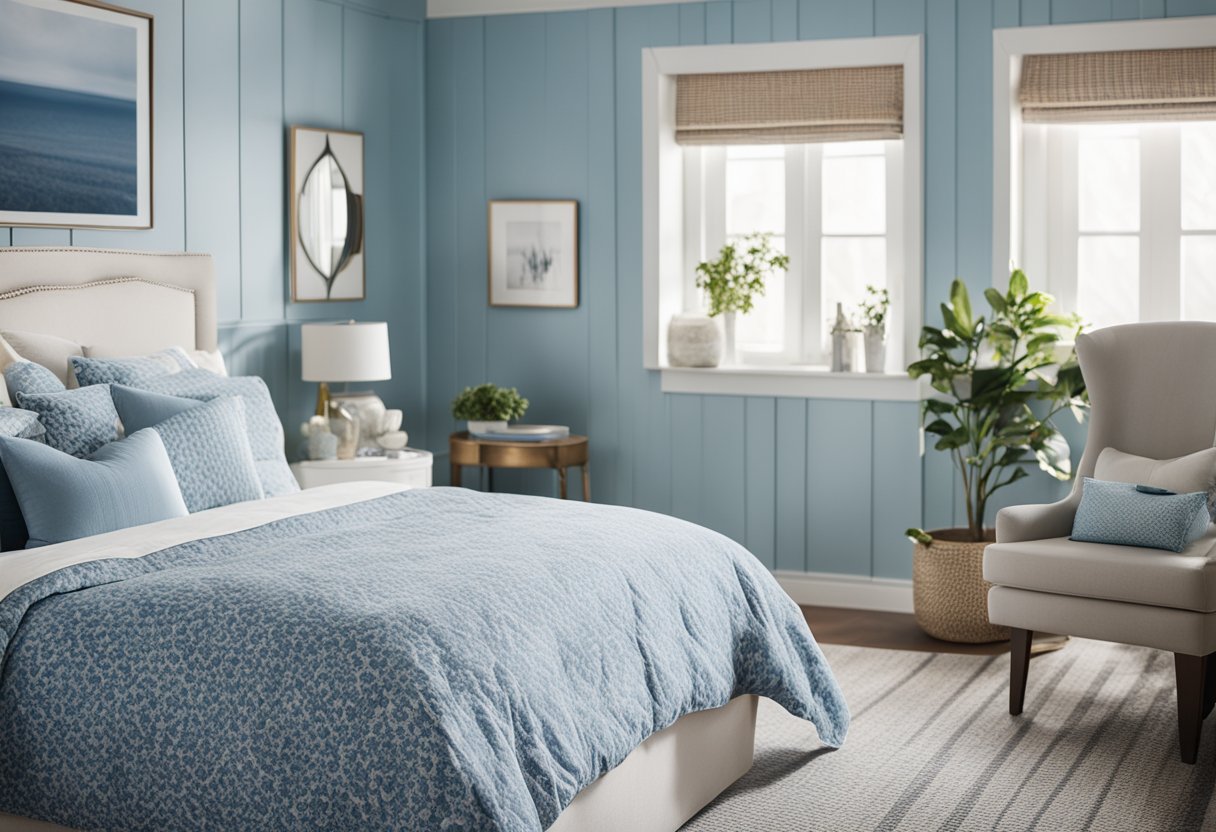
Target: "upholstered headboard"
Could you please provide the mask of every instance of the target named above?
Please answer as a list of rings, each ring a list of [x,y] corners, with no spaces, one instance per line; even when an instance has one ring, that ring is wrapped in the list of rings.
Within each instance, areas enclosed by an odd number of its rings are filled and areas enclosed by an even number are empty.
[[[0,248],[0,329],[56,335],[86,345],[103,344],[114,354],[143,355],[174,345],[212,351],[217,347],[216,305],[213,264],[209,254],[164,253],[78,248]]]

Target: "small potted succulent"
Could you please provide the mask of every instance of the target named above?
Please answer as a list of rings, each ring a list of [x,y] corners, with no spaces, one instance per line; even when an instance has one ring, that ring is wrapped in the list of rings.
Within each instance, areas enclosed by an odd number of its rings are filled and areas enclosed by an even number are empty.
[[[470,434],[482,434],[505,430],[509,421],[523,417],[529,405],[528,400],[522,397],[515,388],[503,388],[488,382],[475,387],[466,387],[452,402],[452,414],[455,419],[467,421]]]
[[[764,294],[766,279],[773,273],[788,270],[790,258],[773,247],[771,233],[753,233],[735,242],[729,242],[721,248],[717,260],[701,262],[696,268],[696,286],[707,293],[710,305],[709,317],[723,316],[725,339],[723,364],[734,364],[736,359],[735,344],[736,313],[746,313],[752,310],[756,298]]]
[[[864,336],[865,366],[867,373],[880,373],[885,372],[887,335],[887,321],[890,304],[890,294],[886,288],[879,289],[867,284],[865,297],[860,308]]]

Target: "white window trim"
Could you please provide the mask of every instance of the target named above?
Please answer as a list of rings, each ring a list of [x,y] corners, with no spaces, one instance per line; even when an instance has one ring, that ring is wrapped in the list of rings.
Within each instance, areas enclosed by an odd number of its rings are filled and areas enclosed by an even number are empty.
[[[897,318],[891,332],[906,357],[914,356],[922,318],[923,255],[923,91],[922,80],[923,51],[921,35],[778,43],[647,48],[642,52],[643,152],[643,359],[645,368],[663,372],[662,387],[667,392],[909,400],[919,398],[922,385],[905,374],[831,374],[823,367],[737,367],[700,370],[666,367],[666,322],[683,309],[687,276],[685,266],[685,217],[684,154],[675,141],[675,77],[681,74],[812,69],[899,64],[904,67],[903,228],[888,230],[892,240],[900,232],[906,235],[900,271],[889,274],[893,309]]]
[[[993,32],[993,172],[993,285],[1002,288],[1006,285],[1011,265],[1033,267],[1034,259],[1045,255],[1041,241],[1032,236],[1023,240],[1022,217],[1023,160],[1022,121],[1018,97],[1023,55],[1204,47],[1216,45],[1216,17],[1188,17],[1164,20],[1129,21],[998,29]],[[1026,159],[1027,163],[1051,163],[1046,160]]]

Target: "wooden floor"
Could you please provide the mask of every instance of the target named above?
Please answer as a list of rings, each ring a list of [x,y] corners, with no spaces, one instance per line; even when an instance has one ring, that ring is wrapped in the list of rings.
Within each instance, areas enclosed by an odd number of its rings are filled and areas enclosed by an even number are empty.
[[[802,611],[814,636],[822,643],[929,652],[989,655],[1008,653],[1009,642],[998,642],[986,644],[963,644],[941,641],[926,634],[918,627],[912,614],[803,606]],[[1036,652],[1055,649],[1062,645],[1064,638],[1048,634],[1036,635]]]

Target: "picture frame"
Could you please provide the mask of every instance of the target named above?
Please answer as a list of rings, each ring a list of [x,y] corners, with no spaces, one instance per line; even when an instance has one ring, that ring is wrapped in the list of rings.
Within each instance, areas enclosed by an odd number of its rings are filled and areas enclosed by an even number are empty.
[[[488,300],[491,307],[575,308],[579,302],[578,201],[554,199],[550,200],[491,200],[488,205]]]
[[[19,147],[21,152],[0,154],[0,226],[145,229],[153,226],[153,15],[92,0],[0,0],[0,110],[4,115],[6,145]]]
[[[294,125],[290,129],[288,200],[289,206],[291,284],[291,301],[297,303],[364,300],[366,296],[364,241],[365,217],[364,135],[359,132]]]

